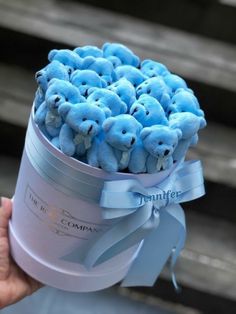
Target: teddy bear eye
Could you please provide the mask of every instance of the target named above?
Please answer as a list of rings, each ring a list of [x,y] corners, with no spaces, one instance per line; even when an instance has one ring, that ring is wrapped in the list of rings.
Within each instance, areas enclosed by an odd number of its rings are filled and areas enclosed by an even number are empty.
[[[147,81],[143,83],[146,85],[149,83]]]
[[[146,115],[149,115],[149,111],[146,111]]]
[[[82,121],[86,121],[88,119],[84,117],[82,120]]]
[[[147,89],[147,94],[150,94],[151,93],[151,89]]]
[[[86,82],[84,81],[80,84],[85,85],[86,85]]]
[[[122,134],[126,134],[126,130],[122,130]]]
[[[138,85],[135,83],[132,85],[135,87]]]
[[[69,99],[67,98],[65,98],[65,99],[67,103]]]
[[[99,121],[97,120],[94,121],[98,124],[99,124]]]
[[[95,101],[96,102],[100,99],[96,98]]]
[[[48,82],[51,80],[48,78],[47,81]]]
[[[159,141],[158,145],[162,145],[164,143],[161,141]]]
[[[69,75],[73,72],[72,71],[71,69],[68,69],[68,73]]]

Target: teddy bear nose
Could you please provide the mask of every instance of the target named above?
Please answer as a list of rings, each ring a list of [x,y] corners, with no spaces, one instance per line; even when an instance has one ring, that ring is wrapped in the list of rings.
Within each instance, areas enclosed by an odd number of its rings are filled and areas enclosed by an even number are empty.
[[[92,124],[89,128],[87,133],[89,134],[91,131],[93,127],[93,126]]]
[[[55,99],[55,103],[59,101],[60,101],[60,97],[58,95]]]
[[[135,142],[135,138],[133,136],[131,140],[131,144],[132,146]]]
[[[170,150],[166,149],[168,150],[165,150],[164,155],[165,156],[167,156],[169,154]]]

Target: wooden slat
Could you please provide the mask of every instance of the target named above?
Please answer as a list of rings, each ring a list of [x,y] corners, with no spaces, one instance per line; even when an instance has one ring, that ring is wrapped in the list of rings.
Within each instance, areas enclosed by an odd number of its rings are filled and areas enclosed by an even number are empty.
[[[100,45],[106,41],[117,41],[125,43],[139,55],[143,58],[153,58],[165,63],[173,71],[187,78],[221,87],[230,90],[236,91],[236,49],[234,45],[224,44],[220,42],[203,38],[199,36],[193,35],[156,24],[114,13],[100,9],[95,9],[76,3],[68,1],[64,2],[25,0],[21,1],[13,0],[7,3],[3,0],[0,0],[0,25],[15,30],[39,37],[71,45],[73,46],[91,44]]]

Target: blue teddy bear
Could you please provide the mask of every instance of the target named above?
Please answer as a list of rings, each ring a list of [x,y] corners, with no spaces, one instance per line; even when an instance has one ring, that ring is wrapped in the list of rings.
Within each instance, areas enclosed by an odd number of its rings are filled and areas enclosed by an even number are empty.
[[[170,73],[166,66],[163,64],[149,59],[145,59],[147,60],[142,61],[141,66],[141,70],[144,75],[150,78],[153,77],[159,76],[164,76]]]
[[[165,111],[170,104],[170,100],[171,90],[166,84],[161,76],[158,77],[156,77],[150,78],[146,80],[141,84],[137,87],[136,92],[138,97],[142,95],[143,94],[147,94],[155,98],[159,101]]]
[[[75,70],[78,69],[80,69],[82,66],[83,59],[79,57],[79,55],[75,53],[75,52],[68,49],[63,49],[57,50],[59,49],[54,49],[50,51],[48,55],[48,59],[51,63],[54,60],[56,60],[63,64],[63,65],[67,67],[69,75],[70,74]]]
[[[178,141],[181,137],[182,133],[180,129],[173,129],[167,126],[159,125],[154,125],[152,126],[143,128],[140,134],[140,140],[137,144],[133,151],[132,151],[128,168],[131,172],[136,173],[153,173],[170,168],[173,164],[173,160],[172,155],[178,143]]]
[[[147,77],[138,69],[132,66],[128,65],[121,65],[123,66],[118,66],[115,70],[116,75],[118,80],[122,78],[126,78],[129,82],[130,81],[135,88],[143,82]]]
[[[89,95],[87,99],[88,103],[93,103],[98,106],[102,108],[106,115],[106,117],[119,115],[127,112],[127,105],[121,100],[117,94],[110,90],[106,89],[94,88],[90,88],[89,91]]]
[[[108,172],[114,172],[126,169],[129,163],[130,155],[133,148],[139,137],[142,126],[136,119],[128,114],[122,114],[115,117],[110,117],[105,120],[102,126],[103,130],[103,136],[104,140],[102,140],[99,146],[98,155],[98,160],[100,167],[104,170]]]
[[[199,102],[194,94],[188,90],[180,89],[178,89],[171,99],[171,101],[168,107],[167,112],[168,115],[178,112],[191,112],[196,115],[202,117],[204,117],[204,113],[200,108]]]
[[[41,127],[45,126],[45,128],[49,136],[54,137],[58,136],[61,127],[63,123],[62,119],[58,112],[59,106],[65,102],[70,102],[71,104],[75,104],[81,102],[85,100],[80,94],[79,90],[69,82],[57,79],[52,79],[49,84],[45,96],[45,100],[36,112],[34,118],[36,123]]]
[[[75,70],[71,76],[70,80],[72,84],[78,88],[81,94],[82,95],[86,97],[88,96],[88,92],[91,87],[105,88],[107,85],[106,81],[101,78],[97,73],[92,70]]]
[[[168,121],[166,117],[165,113],[161,105],[154,97],[144,94],[142,94],[137,101],[134,102],[130,109],[130,114],[134,117],[145,127],[151,126],[155,124],[168,125]]]
[[[172,92],[172,94],[176,94],[174,93],[179,89],[188,90],[188,87],[184,79],[183,79],[179,76],[175,74],[170,73],[163,77],[164,80],[167,86],[169,86]]]
[[[112,83],[112,82],[116,80],[116,76],[114,71],[113,64],[108,60],[104,58],[102,58],[86,57],[91,59],[88,60],[87,58],[87,60],[83,65],[83,69],[89,69],[95,71],[102,79],[106,81],[108,85]]]
[[[35,101],[35,108],[38,109],[38,108],[44,100],[46,91],[49,83],[51,79],[56,78],[67,81],[69,81],[69,76],[68,71],[64,65],[58,61],[54,60],[41,70],[37,72],[36,71],[35,77],[38,87],[36,94]]]
[[[123,78],[108,86],[107,89],[108,89],[114,92],[119,96],[122,101],[126,103],[126,104],[129,109],[136,99],[136,92],[134,87],[133,86],[127,79]]]
[[[105,43],[102,48],[104,57],[111,61],[115,66],[116,67],[119,65],[130,65],[135,67],[139,67],[140,60],[138,56],[137,56],[128,48],[125,45],[117,43]]]
[[[198,141],[198,131],[206,126],[206,121],[204,117],[198,116],[190,112],[178,112],[180,113],[175,113],[170,115],[169,118],[169,126],[174,129],[180,129],[182,133],[181,139],[180,140],[173,154],[173,158],[175,162],[180,160],[184,158],[186,154],[189,147],[190,146],[196,145]]]
[[[72,105],[69,103],[65,103],[60,106],[59,111],[65,122],[62,127],[59,136],[59,144],[62,152],[69,156],[73,156],[75,155],[85,157],[85,161],[89,163],[91,166],[98,167],[97,154],[98,147],[99,143],[98,135],[102,128],[102,125],[105,120],[105,116],[104,112],[100,108],[93,104],[84,103],[80,103],[76,105]]]
[[[75,48],[74,51],[82,58],[84,58],[90,56],[95,57],[93,58],[103,57],[103,51],[97,47],[96,46],[88,45],[87,46],[79,47]]]

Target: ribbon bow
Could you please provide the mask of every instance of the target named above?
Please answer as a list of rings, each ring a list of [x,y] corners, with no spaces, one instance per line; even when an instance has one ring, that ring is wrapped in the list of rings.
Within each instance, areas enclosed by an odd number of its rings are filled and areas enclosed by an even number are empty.
[[[189,201],[200,197],[205,194],[201,163],[198,161],[188,161],[176,167],[172,173],[165,179],[161,182],[151,187],[144,188],[140,182],[134,179],[109,181],[105,181],[100,200],[100,205],[103,209],[103,215],[104,219],[113,219],[118,221],[108,230],[103,233],[99,238],[88,243],[83,259],[83,263],[88,269],[109,259],[121,252],[139,243],[143,243],[128,273],[122,283],[122,286],[152,286],[155,282],[167,260],[171,256],[172,279],[176,288],[176,283],[173,269],[180,252],[184,245],[186,236],[184,211],[179,203]],[[68,260],[75,259],[76,255],[82,253],[75,251],[65,258]]]

